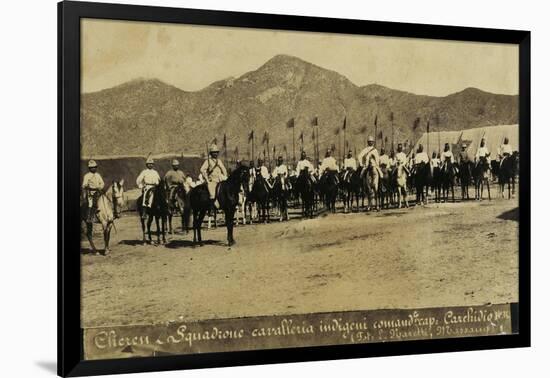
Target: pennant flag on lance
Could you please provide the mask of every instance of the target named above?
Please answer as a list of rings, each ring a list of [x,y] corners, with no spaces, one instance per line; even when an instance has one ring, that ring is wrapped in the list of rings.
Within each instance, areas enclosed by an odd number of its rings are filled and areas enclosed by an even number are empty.
[[[294,128],[295,126],[295,122],[294,118],[292,118],[288,120],[287,123],[287,127],[290,128]]]
[[[248,136],[248,141],[249,143],[252,139],[253,141],[254,136],[254,132],[252,129]]]
[[[264,134],[262,141],[262,145],[263,144],[267,142],[268,144],[269,140],[269,135],[267,131],[265,131]]]
[[[298,139],[301,141],[302,145],[304,140],[303,132],[302,130]]]
[[[313,126],[318,126],[318,117],[316,116],[314,117],[313,118],[311,124]]]
[[[413,130],[415,130],[419,127],[420,123],[420,119],[418,116],[413,122]]]
[[[342,129],[345,130],[346,128],[347,118],[345,115],[343,122],[343,124]]]
[[[227,142],[226,135],[224,132],[223,143],[223,148],[226,148],[227,146]]]

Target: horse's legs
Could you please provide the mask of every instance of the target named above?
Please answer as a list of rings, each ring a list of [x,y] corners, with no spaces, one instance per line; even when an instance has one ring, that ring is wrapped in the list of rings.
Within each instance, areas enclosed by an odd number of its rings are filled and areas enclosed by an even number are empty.
[[[490,185],[488,177],[486,180],[487,188],[489,202],[491,200],[490,189]]]
[[[231,208],[230,210],[225,210],[225,219],[227,231],[227,237],[228,245],[230,246],[234,244],[235,243],[233,237],[233,224],[234,212]]]
[[[110,240],[110,235],[111,229],[113,224],[110,221],[105,228],[104,233],[104,247],[105,245],[104,251],[104,255],[108,255],[110,252],[109,244]]]
[[[173,216],[171,212],[170,211],[167,218],[168,222],[168,227],[170,234],[174,234],[172,226],[172,218]]]
[[[90,223],[86,222],[86,235],[91,247],[92,251],[97,254],[98,252],[93,241],[93,223]]]
[[[148,240],[150,244],[152,242],[151,231],[151,226],[153,219],[153,217],[152,216],[148,216],[147,221],[147,226]]]
[[[154,218],[156,226],[157,242],[157,244],[160,244],[160,236],[161,232],[159,222],[159,216],[155,216]]]
[[[145,244],[146,242],[146,229],[145,220],[140,214],[140,219],[142,230],[142,243]]]

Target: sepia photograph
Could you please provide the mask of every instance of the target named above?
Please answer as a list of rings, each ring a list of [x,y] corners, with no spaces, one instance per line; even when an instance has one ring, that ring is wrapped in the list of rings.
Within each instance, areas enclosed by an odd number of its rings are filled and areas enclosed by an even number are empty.
[[[519,301],[519,189],[520,185],[519,48],[517,44],[444,40],[82,18],[80,22],[80,115],[81,313],[84,359],[91,360],[398,341],[508,335],[518,332],[512,316]]]

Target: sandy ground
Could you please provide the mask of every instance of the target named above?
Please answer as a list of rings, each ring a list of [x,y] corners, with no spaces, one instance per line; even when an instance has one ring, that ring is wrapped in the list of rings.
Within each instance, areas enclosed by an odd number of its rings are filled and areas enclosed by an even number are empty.
[[[264,315],[389,308],[410,308],[514,302],[518,300],[518,241],[517,200],[497,200],[492,201],[436,204],[409,209],[386,210],[379,213],[331,214],[313,219],[239,227],[235,229],[236,245],[229,249],[225,244],[225,227],[203,232],[206,246],[193,248],[190,242],[192,235],[175,234],[166,246],[141,245],[141,231],[137,215],[131,213],[119,220],[112,241],[112,254],[107,257],[86,254],[88,244],[83,242],[82,270],[83,326],[156,323],[160,322]]]

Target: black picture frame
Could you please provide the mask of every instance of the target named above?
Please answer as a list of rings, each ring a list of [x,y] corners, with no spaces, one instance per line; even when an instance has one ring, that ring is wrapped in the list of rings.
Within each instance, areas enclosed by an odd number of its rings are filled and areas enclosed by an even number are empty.
[[[161,7],[63,1],[58,4],[58,375],[63,376],[74,376],[142,372],[302,361],[328,360],[382,356],[523,347],[530,346],[530,154],[530,31],[523,31],[354,20],[203,10]],[[514,44],[519,45],[519,103],[520,151],[524,151],[520,163],[522,182],[519,191],[520,212],[519,233],[519,304],[511,309],[518,320],[511,335],[396,342],[231,352],[116,360],[83,361],[82,330],[80,324],[80,245],[79,194],[80,166],[80,18],[109,19],[286,30],[434,39],[487,42]]]

